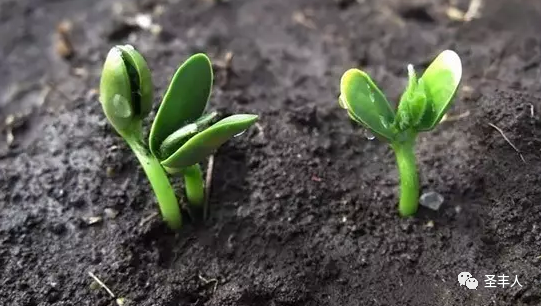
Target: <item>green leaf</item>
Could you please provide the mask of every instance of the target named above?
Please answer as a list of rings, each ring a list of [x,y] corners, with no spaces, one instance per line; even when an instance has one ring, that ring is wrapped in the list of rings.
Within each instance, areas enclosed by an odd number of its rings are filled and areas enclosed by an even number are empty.
[[[399,102],[398,108],[399,110],[401,103],[402,105],[404,101],[411,99],[414,94],[417,90],[418,84],[418,79],[415,71],[413,65],[409,64],[407,67],[408,75],[408,85],[401,97],[400,101]]]
[[[431,109],[431,111],[426,113],[418,126],[419,131],[427,131],[433,129],[440,121],[451,105],[461,79],[462,73],[462,66],[460,58],[454,51],[449,50],[445,50],[437,56],[425,71],[420,80],[424,83],[426,96]]]
[[[130,79],[133,84],[132,86],[132,103],[136,103],[139,105],[134,105],[134,111],[140,118],[144,118],[152,110],[153,94],[153,87],[150,69],[149,68],[143,56],[130,45],[126,45],[122,46],[116,46],[122,51],[122,56],[128,69],[128,73],[131,71]]]
[[[415,91],[411,97],[411,99],[408,104],[409,108],[410,117],[412,121],[412,127],[417,127],[427,112],[431,110],[430,106],[427,99],[425,91],[424,83],[421,79],[418,84],[417,90]]]
[[[164,140],[160,146],[160,155],[164,160],[172,154],[180,147],[190,138],[194,135],[206,129],[217,115],[217,112],[212,112],[202,116],[193,123],[191,123],[182,127],[170,135]]]
[[[409,84],[402,96],[397,110],[396,121],[399,130],[404,131],[411,128],[417,128],[417,127],[425,115],[428,110],[430,110],[425,91],[424,82],[421,80],[417,80],[416,74],[413,65],[408,65]]]
[[[211,92],[213,79],[213,73],[211,63],[208,57],[204,54],[196,54],[187,59],[174,75],[157,113],[150,132],[149,141],[151,152],[159,157],[159,149],[162,142],[171,134],[183,126],[193,122],[201,116],[205,109]]]
[[[341,93],[340,102],[341,106],[347,109],[352,118],[371,130],[375,133],[389,140],[395,136],[392,127],[395,115],[389,103],[383,94],[366,73],[358,69],[350,69],[343,74],[341,81]]]
[[[136,133],[140,133],[141,120],[149,113],[152,106],[152,102],[153,88],[150,71],[143,57],[130,45],[112,47],[106,58],[101,76],[100,85],[100,101],[107,117],[116,130],[123,135],[128,135]]]
[[[131,93],[130,80],[127,69],[123,59],[121,50],[114,46],[109,52],[106,58],[100,80],[100,99],[104,112],[108,119],[117,131],[125,131],[133,121],[132,116]]]
[[[224,143],[231,138],[242,133],[257,121],[258,116],[250,114],[237,114],[223,119],[201,132],[192,137],[173,154],[160,163],[169,171],[174,172],[176,170],[187,167],[200,162],[215,151]]]

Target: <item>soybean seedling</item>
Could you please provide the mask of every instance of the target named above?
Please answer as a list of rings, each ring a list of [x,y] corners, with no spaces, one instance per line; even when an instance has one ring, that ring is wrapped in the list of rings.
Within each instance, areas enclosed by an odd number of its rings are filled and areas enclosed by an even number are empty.
[[[137,157],[149,180],[157,199],[162,216],[171,229],[179,229],[182,224],[181,210],[174,191],[166,173],[183,174],[185,181],[186,196],[191,207],[200,208],[204,201],[204,183],[199,163],[232,137],[243,132],[257,121],[258,115],[246,114],[232,115],[212,124],[213,119],[217,116],[216,112],[204,114],[211,92],[213,80],[212,66],[208,57],[203,54],[193,55],[182,64],[175,73],[154,119],[147,144],[143,139],[142,120],[152,111],[153,89],[150,71],[144,58],[130,45],[114,46],[108,54],[104,65],[100,83],[100,101],[107,118],[118,133],[127,143]]]
[[[410,216],[415,214],[418,208],[419,192],[419,182],[414,148],[416,137],[420,132],[429,131],[436,127],[451,105],[462,76],[462,67],[460,58],[454,51],[446,50],[439,54],[428,67],[419,79],[412,64],[407,66],[409,81],[407,87],[401,97],[396,112],[391,106],[382,92],[365,72],[358,69],[351,69],[345,72],[341,79],[339,103],[348,113],[351,118],[368,129],[377,137],[389,143],[395,153],[400,177],[400,197],[398,209],[401,216]]]

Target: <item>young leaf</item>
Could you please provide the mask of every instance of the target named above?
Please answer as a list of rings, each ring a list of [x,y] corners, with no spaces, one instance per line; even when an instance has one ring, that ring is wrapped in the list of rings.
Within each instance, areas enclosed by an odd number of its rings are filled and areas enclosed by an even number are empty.
[[[415,71],[413,65],[409,64],[407,67],[408,75],[408,84],[404,92],[401,97],[398,107],[398,109],[403,102],[404,101],[410,99],[416,91],[418,86],[418,79]]]
[[[462,74],[462,66],[460,58],[454,51],[449,50],[445,50],[437,56],[425,71],[420,80],[424,83],[426,96],[429,104],[431,104],[431,112],[427,112],[418,127],[419,130],[426,131],[433,129],[441,120],[443,116],[449,108],[453,99],[460,82]]]
[[[132,115],[133,111],[133,107],[131,103],[131,90],[129,74],[120,49],[113,47],[108,54],[104,64],[100,82],[100,101],[107,118],[116,129],[120,131],[128,129],[133,120]]]
[[[354,119],[377,134],[382,136],[390,140],[395,136],[391,128],[395,114],[386,98],[366,73],[357,69],[350,69],[343,74],[341,81],[341,106],[347,109],[350,115]]]
[[[171,134],[161,143],[160,148],[160,156],[165,159],[175,152],[178,148],[182,146],[189,138],[198,133],[202,131],[208,127],[213,119],[217,116],[217,112],[212,112],[204,115],[198,119],[193,123],[187,124]]]
[[[249,114],[237,114],[223,119],[201,132],[195,135],[191,138],[174,153],[161,163],[168,171],[180,169],[190,166],[199,162],[211,154],[229,139],[243,132],[257,121],[258,116]]]
[[[408,75],[408,84],[399,101],[398,107],[396,112],[395,123],[400,130],[405,130],[411,127],[412,121],[410,107],[411,101],[412,101],[418,86],[418,81],[416,73],[413,67],[410,63],[407,67]]]
[[[176,72],[165,95],[157,113],[150,132],[149,141],[151,152],[159,157],[159,148],[161,144],[169,135],[185,125],[193,122],[201,116],[206,107],[211,91],[213,79],[213,75],[211,63],[208,57],[203,54],[197,54],[192,56],[187,60],[183,64]]]
[[[431,110],[429,107],[430,106],[427,99],[424,87],[424,82],[421,80],[419,81],[417,89],[411,97],[411,99],[409,102],[409,107],[410,117],[412,121],[412,127],[417,127],[421,122],[426,113]]]
[[[116,46],[121,50],[123,59],[126,61],[126,65],[131,81],[136,84],[131,85],[133,103],[137,103],[134,107],[135,114],[137,114],[140,118],[144,118],[152,110],[153,94],[153,85],[150,70],[146,62],[141,54],[135,50],[133,46],[129,45],[125,45],[123,46]]]
[[[423,80],[417,80],[413,65],[408,65],[409,84],[406,90],[402,96],[399,104],[396,116],[396,123],[398,124],[398,128],[402,131],[412,128],[417,129],[417,127],[421,122],[425,115],[430,110],[425,91],[424,83]]]

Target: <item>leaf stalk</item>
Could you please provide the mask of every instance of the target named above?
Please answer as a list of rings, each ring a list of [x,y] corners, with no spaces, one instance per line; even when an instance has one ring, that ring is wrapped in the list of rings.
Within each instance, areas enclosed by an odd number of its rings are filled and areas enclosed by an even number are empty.
[[[205,198],[204,185],[203,174],[201,168],[199,164],[195,164],[185,168],[181,172],[184,176],[186,195],[190,206],[198,209],[202,208],[203,203]]]
[[[182,226],[182,217],[179,205],[176,196],[165,171],[156,157],[150,153],[150,152],[143,143],[142,140],[137,137],[124,136],[129,146],[137,157],[150,183],[158,202],[161,213],[165,221],[172,230],[179,230]]]

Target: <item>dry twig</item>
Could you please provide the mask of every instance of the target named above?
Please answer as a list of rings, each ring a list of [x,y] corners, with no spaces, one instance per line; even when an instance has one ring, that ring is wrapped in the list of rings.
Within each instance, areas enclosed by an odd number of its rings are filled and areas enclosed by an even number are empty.
[[[526,162],[523,156],[520,151],[508,138],[504,133],[502,129],[491,123],[488,123],[488,124],[499,132],[507,143],[518,153],[521,159],[525,164]]]
[[[198,275],[199,279],[205,283],[205,285],[209,284],[210,283],[214,283],[213,290],[213,294],[216,291],[218,283],[218,280],[215,278],[211,279],[207,279],[202,276],[203,275]]]
[[[71,22],[67,21],[62,21],[57,27],[57,34],[58,34],[56,42],[56,51],[58,55],[65,59],[68,59],[73,56],[74,52],[73,44],[71,43],[70,34],[72,27]]]
[[[457,115],[451,115],[445,114],[440,122],[448,122],[457,121],[464,118],[468,117],[470,115],[470,111],[469,110]]]
[[[207,166],[207,171],[205,181],[205,188],[204,209],[203,216],[204,220],[206,220],[208,216],[209,206],[209,201],[212,183],[213,172],[214,164],[214,155],[210,155]]]
[[[482,0],[471,0],[468,8],[466,12],[463,11],[454,6],[449,7],[446,12],[448,17],[453,20],[465,22],[468,22],[480,16],[480,11],[483,5]]]
[[[115,296],[113,292],[99,279],[96,275],[89,271],[88,274],[91,278],[93,278],[96,283],[99,284],[102,288],[106,290],[109,295],[113,298],[115,298]]]

